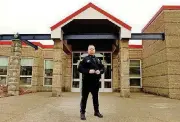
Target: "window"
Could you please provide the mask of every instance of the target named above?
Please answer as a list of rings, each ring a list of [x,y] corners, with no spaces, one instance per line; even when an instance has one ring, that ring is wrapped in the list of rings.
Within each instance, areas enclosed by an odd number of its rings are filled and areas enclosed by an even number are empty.
[[[0,57],[0,85],[6,85],[7,83],[7,73],[8,61],[8,57]]]
[[[130,86],[141,87],[141,60],[137,59],[138,60],[133,59],[135,60],[130,60],[130,66],[129,70],[130,80]]]
[[[31,85],[32,79],[32,73],[33,59],[31,58],[22,58],[21,61],[20,78],[20,85]]]
[[[51,59],[47,60],[47,58],[44,62],[44,71],[45,69],[44,74],[44,85],[47,86],[52,85],[53,69],[53,60]]]

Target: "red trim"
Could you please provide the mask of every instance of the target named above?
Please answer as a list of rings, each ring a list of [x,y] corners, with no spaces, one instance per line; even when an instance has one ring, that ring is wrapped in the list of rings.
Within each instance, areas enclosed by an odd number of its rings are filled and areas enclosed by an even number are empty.
[[[131,26],[128,25],[115,17],[108,13],[103,10],[92,3],[90,1],[90,3],[86,5],[69,16],[59,22],[51,27],[51,31],[52,31],[66,22],[76,16],[81,13],[87,9],[91,7],[96,10],[102,14],[103,14],[114,21],[126,28],[126,29],[131,30]]]
[[[142,30],[143,33],[145,30],[146,28],[147,30],[147,28],[157,17],[163,10],[180,10],[180,6],[175,6],[171,5],[173,6],[162,6],[158,11],[146,25]]]
[[[44,49],[48,49],[46,48],[50,49],[53,49],[54,45],[44,45],[39,42],[31,42],[34,44]],[[0,45],[11,45],[12,43],[12,41],[0,41]],[[129,45],[129,48],[142,48],[142,45]],[[28,45],[23,42],[22,44],[23,46],[27,46]]]
[[[47,48],[48,48],[52,49],[53,47],[53,45],[44,45],[39,42],[31,42],[34,44],[38,46],[39,47],[44,48],[42,49]],[[12,41],[0,41],[0,45],[11,45],[12,43]],[[22,43],[23,46],[27,46],[27,44],[23,42]]]
[[[0,45],[11,45],[13,43],[10,41],[3,41],[1,42],[0,40]]]
[[[129,48],[142,48],[142,45],[129,45]]]
[[[46,48],[53,49],[54,45],[42,45],[42,48]]]

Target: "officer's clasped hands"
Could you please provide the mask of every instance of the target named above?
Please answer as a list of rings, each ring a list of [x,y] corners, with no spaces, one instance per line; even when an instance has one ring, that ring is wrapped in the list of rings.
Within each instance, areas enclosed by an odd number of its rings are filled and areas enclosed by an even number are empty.
[[[95,71],[96,74],[100,74],[100,71],[98,70]]]
[[[90,72],[88,73],[92,74],[97,73],[95,74],[100,74],[100,71],[98,70],[94,71],[96,70],[92,69],[88,71]]]
[[[94,71],[96,70],[93,69],[89,70],[90,75],[91,74],[94,74],[96,72]]]

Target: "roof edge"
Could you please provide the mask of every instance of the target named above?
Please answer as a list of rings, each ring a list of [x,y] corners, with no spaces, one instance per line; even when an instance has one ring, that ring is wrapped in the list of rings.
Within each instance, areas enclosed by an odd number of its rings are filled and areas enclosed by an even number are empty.
[[[52,31],[63,24],[67,21],[71,19],[87,9],[91,7],[92,8],[96,10],[102,14],[103,14],[114,21],[121,25],[125,28],[129,30],[131,30],[132,27],[127,24],[123,22],[119,19],[115,17],[107,12],[103,10],[94,4],[90,2],[91,3],[89,3],[83,7],[73,13],[65,18],[49,28],[51,28],[51,32]]]
[[[51,28],[51,32],[52,31],[67,21],[71,19],[77,15],[90,7],[92,3],[88,3],[88,4],[76,11],[70,15],[66,17],[54,25],[49,28]]]
[[[157,12],[150,20],[144,27],[142,30],[143,33],[149,26],[157,17],[162,11],[167,10],[180,10],[180,6],[174,5],[163,5]]]

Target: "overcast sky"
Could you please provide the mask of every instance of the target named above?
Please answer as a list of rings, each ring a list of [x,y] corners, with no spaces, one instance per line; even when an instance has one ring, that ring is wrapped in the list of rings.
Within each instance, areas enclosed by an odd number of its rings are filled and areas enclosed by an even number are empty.
[[[0,34],[6,34],[10,33],[13,34],[17,32],[22,33],[50,33],[50,27],[56,23],[74,12],[90,2],[94,3],[96,5],[111,14],[123,21],[132,27],[132,33],[140,33],[142,29],[152,17],[160,8],[163,5],[180,5],[180,0],[0,0]],[[41,41],[41,43],[46,44],[53,44],[53,41]],[[130,41],[130,44],[141,44],[141,41]]]

